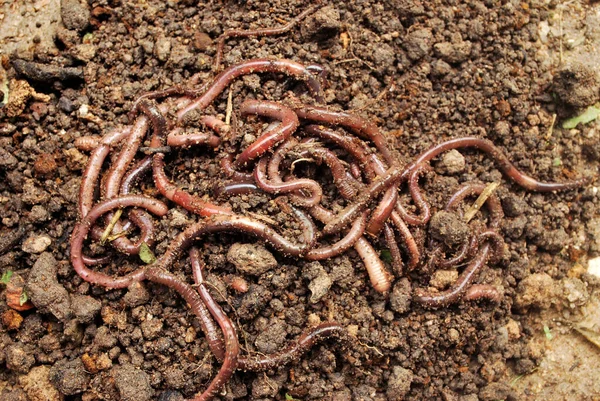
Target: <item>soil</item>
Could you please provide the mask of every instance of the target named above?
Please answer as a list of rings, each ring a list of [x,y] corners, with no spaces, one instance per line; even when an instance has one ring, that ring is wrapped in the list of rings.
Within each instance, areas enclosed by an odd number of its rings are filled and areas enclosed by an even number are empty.
[[[101,135],[118,124],[127,124],[132,102],[145,92],[186,84],[196,72],[209,80],[218,37],[224,30],[281,26],[308,7],[298,0],[198,3],[192,1],[46,0],[29,3],[5,2],[0,6],[0,89],[10,94],[0,112],[0,271],[22,281],[31,305],[9,304],[8,287],[0,289],[0,400],[181,400],[202,391],[219,368],[195,320],[180,297],[160,286],[142,283],[123,290],[108,290],[85,283],[69,265],[68,240],[77,219],[78,188],[87,156],[72,146],[78,136]],[[598,340],[598,275],[587,263],[600,253],[600,226],[598,180],[579,190],[544,194],[528,192],[505,178],[491,160],[479,152],[461,150],[439,158],[423,181],[424,193],[437,212],[461,182],[497,182],[505,217],[501,230],[508,246],[500,263],[486,266],[477,280],[503,290],[501,302],[465,302],[431,311],[411,302],[412,289],[430,284],[441,287],[454,280],[455,272],[432,273],[422,269],[395,280],[390,296],[375,293],[354,250],[331,260],[310,263],[283,256],[248,237],[232,235],[209,236],[202,240],[215,297],[236,321],[242,345],[247,351],[277,352],[309,325],[334,319],[358,339],[354,345],[325,341],[293,364],[262,374],[236,372],[220,400],[435,400],[456,401],[600,399]],[[561,128],[563,122],[600,100],[600,6],[592,2],[518,1],[367,1],[332,1],[283,36],[227,40],[223,62],[226,66],[256,57],[280,57],[323,66],[327,73],[326,104],[358,114],[380,125],[399,160],[406,163],[431,145],[456,136],[484,136],[500,146],[519,169],[544,181],[561,181],[597,174],[600,157],[600,125],[595,121],[570,130]],[[174,181],[203,195],[223,178],[211,152],[183,151],[169,157]],[[279,100],[289,91],[303,97],[304,87],[267,74],[247,76],[233,84],[234,111],[248,96]],[[262,213],[289,231],[295,228],[264,195],[243,195],[226,199],[236,212]],[[155,253],[161,255],[170,240],[196,217],[174,206],[161,223]],[[451,243],[464,236],[464,226],[451,215],[439,214],[429,233]],[[109,268],[123,272],[139,263],[134,259],[121,259]],[[233,290],[232,276],[245,278],[248,292]],[[252,141],[252,123],[241,131],[239,142]],[[215,101],[215,112],[225,114],[227,94]],[[172,271],[188,274],[183,260]]]

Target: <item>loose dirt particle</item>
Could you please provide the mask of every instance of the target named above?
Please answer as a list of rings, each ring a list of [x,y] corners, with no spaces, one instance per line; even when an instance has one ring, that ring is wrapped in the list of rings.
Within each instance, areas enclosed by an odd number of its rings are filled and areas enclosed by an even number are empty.
[[[140,370],[129,364],[113,368],[111,372],[122,401],[149,401],[155,392],[150,385],[150,378],[144,371]]]
[[[79,295],[75,294],[71,296],[71,306],[74,316],[82,323],[89,323],[93,321],[100,311],[102,307],[102,303],[96,299],[92,297],[85,295]]]
[[[19,383],[24,389],[30,401],[62,401],[64,397],[51,383],[49,380],[50,367],[46,365],[42,365],[33,368],[27,376],[23,376],[19,378]]]
[[[409,391],[414,375],[412,371],[398,366],[392,367],[392,372],[388,380],[387,388],[386,393],[389,401],[398,401],[403,400],[405,395]]]
[[[86,389],[90,379],[88,374],[85,371],[84,366],[81,360],[77,359],[70,361],[63,359],[52,366],[49,373],[49,380],[63,395],[72,395],[80,393]]]
[[[454,213],[443,211],[439,211],[432,216],[429,224],[431,236],[435,239],[444,243],[449,246],[461,244],[466,241],[470,233],[470,228],[460,217]]]
[[[517,288],[517,295],[515,301],[515,306],[522,308],[534,307],[544,309],[549,308],[554,301],[557,291],[554,280],[547,273],[537,273],[529,276],[520,282]]]
[[[273,255],[263,246],[259,244],[244,244],[236,243],[232,245],[227,254],[227,260],[235,266],[239,271],[253,275],[260,275],[276,267],[277,266],[277,262]]]
[[[11,370],[19,373],[24,374],[28,373],[35,362],[35,359],[29,350],[25,350],[22,345],[18,344],[14,344],[7,347],[5,351],[6,367]]]
[[[71,315],[70,300],[67,290],[57,281],[57,268],[58,263],[52,254],[48,253],[42,253],[38,258],[31,270],[27,281],[26,290],[31,301],[40,311],[52,313],[58,320],[65,320]]]
[[[45,251],[51,244],[53,240],[49,236],[45,235],[32,235],[25,240],[22,245],[22,250],[27,253],[34,254],[39,254]]]
[[[1,317],[2,323],[6,330],[17,330],[21,325],[23,321],[23,317],[19,313],[12,309],[9,309],[3,312]]]

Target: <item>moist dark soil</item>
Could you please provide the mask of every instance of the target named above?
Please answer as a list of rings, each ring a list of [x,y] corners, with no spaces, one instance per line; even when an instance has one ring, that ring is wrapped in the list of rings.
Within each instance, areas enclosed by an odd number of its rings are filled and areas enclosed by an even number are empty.
[[[92,1],[63,0],[51,37],[36,36],[36,11],[30,11],[32,42],[1,56],[10,98],[0,112],[0,271],[21,279],[32,309],[18,311],[8,305],[6,285],[0,291],[0,400],[181,400],[204,390],[219,366],[204,339],[198,322],[178,295],[158,285],[141,283],[124,290],[108,290],[83,282],[69,263],[69,238],[77,219],[78,190],[87,155],[72,146],[76,137],[105,134],[111,127],[127,123],[133,100],[149,91],[188,84],[191,76],[200,72],[202,82],[211,80],[217,39],[225,30],[276,27],[288,22],[310,5],[296,1],[199,3],[190,0]],[[476,280],[502,290],[501,302],[463,302],[431,311],[410,301],[414,288],[447,285],[453,272],[429,272],[423,265],[407,276],[396,278],[389,296],[374,291],[354,250],[334,259],[311,263],[283,256],[250,237],[239,235],[209,235],[201,242],[215,296],[237,325],[244,352],[272,353],[284,347],[308,326],[336,320],[357,339],[351,344],[334,340],[323,342],[294,363],[266,373],[236,373],[219,398],[225,400],[515,400],[527,397],[512,387],[516,378],[532,373],[543,358],[545,345],[532,339],[545,333],[539,310],[554,310],[562,319],[575,320],[599,281],[586,271],[587,258],[600,252],[597,180],[584,188],[558,193],[533,193],[505,178],[493,161],[478,151],[462,151],[434,160],[433,170],[420,181],[434,211],[440,210],[455,190],[464,182],[502,183],[497,190],[505,215],[501,231],[507,245],[502,260],[486,266]],[[487,1],[365,1],[328,2],[284,35],[226,41],[223,64],[227,66],[256,57],[289,58],[306,65],[319,64],[327,72],[326,105],[356,113],[380,126],[398,159],[404,164],[432,145],[461,135],[491,139],[522,171],[543,181],[563,181],[596,174],[600,152],[600,131],[593,123],[563,130],[560,123],[600,100],[598,64],[565,60],[570,50],[556,34],[564,16],[557,2]],[[168,155],[168,172],[177,184],[199,194],[210,193],[223,176],[212,151],[188,150]],[[246,98],[281,100],[290,92],[299,97],[307,96],[304,85],[278,76],[268,74],[247,76],[232,84],[234,112]],[[237,212],[267,215],[291,236],[299,236],[298,229],[267,196],[250,194],[222,199]],[[155,254],[162,254],[172,238],[197,217],[172,204],[170,213],[160,222]],[[453,242],[465,227],[440,214],[422,234]],[[135,258],[118,258],[107,270],[119,274],[140,264]],[[238,145],[252,140],[257,124],[240,125]],[[235,292],[228,283],[234,274],[250,283],[247,293]],[[212,106],[211,112],[226,114],[226,92]],[[585,43],[599,33],[579,20]],[[171,270],[189,277],[186,259]],[[594,399],[585,390],[571,399]],[[260,255],[249,264],[243,260],[250,253]],[[330,205],[344,203],[329,196]],[[373,243],[380,252],[386,243]]]

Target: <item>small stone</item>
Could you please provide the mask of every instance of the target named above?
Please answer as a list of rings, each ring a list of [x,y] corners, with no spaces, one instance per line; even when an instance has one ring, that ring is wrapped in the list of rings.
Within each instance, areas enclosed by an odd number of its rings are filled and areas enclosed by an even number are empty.
[[[455,149],[453,149],[443,154],[440,162],[436,165],[436,170],[443,174],[455,174],[463,172],[466,164],[464,156],[460,152]]]
[[[171,227],[182,228],[180,227],[185,227],[190,224],[190,220],[189,219],[185,214],[181,212],[176,209],[171,209],[169,212],[169,224]]]
[[[587,64],[579,62],[574,62],[561,69],[555,77],[553,85],[554,89],[560,100],[570,106],[581,108],[589,106],[597,102],[600,98],[600,75],[593,64]]]
[[[87,5],[87,1],[77,0],[61,0],[61,15],[63,23],[67,29],[71,29],[81,31],[87,28],[90,17],[89,7]]]
[[[53,155],[47,153],[43,153],[39,155],[34,163],[34,170],[36,174],[41,175],[47,175],[53,173],[57,168],[57,164],[55,160]]]
[[[38,254],[43,252],[51,245],[52,241],[50,237],[44,234],[42,235],[33,235],[29,237],[23,242],[22,246],[22,250],[27,253],[34,254]]]
[[[67,291],[57,280],[57,267],[58,263],[51,253],[46,253],[41,254],[31,269],[27,281],[26,290],[32,303],[43,312],[50,312],[58,319],[62,321],[70,317],[71,312],[69,295]]]
[[[309,283],[308,287],[311,292],[310,302],[315,303],[319,302],[328,292],[332,284],[332,280],[327,273],[323,272],[323,274],[321,274],[316,277]]]
[[[386,393],[389,401],[402,401],[410,389],[411,384],[413,380],[414,375],[412,371],[395,365],[392,369],[392,373],[388,379],[387,389]]]
[[[197,31],[194,35],[193,45],[195,49],[202,52],[207,50],[212,43],[212,39],[211,38],[207,33],[201,31]]]
[[[112,375],[117,389],[120,395],[120,400],[125,401],[149,401],[152,397],[154,392],[150,384],[150,378],[144,371],[140,370],[129,364],[116,367],[112,369]]]
[[[124,304],[132,308],[138,306],[145,304],[150,300],[150,294],[144,284],[137,282],[130,285],[127,292],[123,298]]]
[[[76,106],[71,100],[64,96],[60,96],[58,103],[58,108],[67,113],[71,113],[73,111],[77,108]]]
[[[494,132],[500,137],[505,137],[511,134],[511,128],[510,124],[506,121],[499,121],[495,124],[494,128]]]
[[[403,46],[407,53],[407,57],[411,60],[415,61],[420,59],[424,57],[430,53],[432,45],[433,35],[431,29],[417,29],[410,32],[405,36],[405,40],[403,42]]]
[[[49,373],[49,380],[63,395],[72,395],[80,393],[86,389],[90,379],[84,368],[82,361],[79,358],[72,361],[62,360],[53,365]]]
[[[8,309],[2,313],[1,318],[2,323],[4,327],[5,327],[7,331],[19,329],[23,321],[23,317],[16,311],[12,309]]]
[[[410,281],[406,278],[402,278],[395,283],[393,287],[392,291],[390,295],[390,306],[393,311],[399,313],[406,313],[410,308],[412,296],[412,291]]]
[[[454,213],[443,211],[439,211],[433,215],[430,221],[429,226],[430,233],[433,238],[444,243],[449,246],[459,245],[467,241],[470,234],[470,229],[467,223],[459,216]]]
[[[305,18],[301,27],[301,34],[305,38],[319,42],[323,42],[338,36],[342,26],[340,19],[340,13],[334,6],[326,6],[321,8],[308,18]]]
[[[66,156],[67,168],[72,171],[82,171],[85,167],[87,163],[88,157],[75,148],[71,148],[63,151],[64,155]]]
[[[509,319],[508,323],[503,327],[505,327],[507,331],[508,337],[510,340],[515,340],[521,337],[521,331],[520,326],[518,322],[512,319]]]
[[[145,339],[151,340],[157,338],[161,332],[163,327],[163,321],[158,319],[154,318],[152,319],[147,319],[141,323],[141,329]]]
[[[18,161],[11,153],[4,149],[5,148],[0,147],[0,168],[11,168],[15,166],[18,162]]]
[[[462,41],[457,43],[444,42],[438,43],[434,45],[434,49],[437,55],[447,62],[452,64],[456,63],[460,63],[467,60],[470,55],[472,47],[472,43],[469,41]]]
[[[80,44],[75,46],[71,49],[70,53],[74,58],[78,60],[86,63],[91,61],[95,57],[96,53],[96,46],[90,43]]]
[[[31,211],[29,215],[30,220],[37,223],[43,222],[48,220],[50,216],[49,213],[43,206],[39,205],[34,205],[31,210]]]
[[[431,66],[431,70],[433,75],[439,77],[444,76],[448,74],[452,71],[452,67],[447,63],[442,60],[438,59],[434,61],[433,61]]]
[[[585,305],[589,299],[589,293],[584,282],[577,278],[566,278],[562,280],[562,284],[563,296],[567,303],[567,306],[571,308],[576,308],[574,307]]]
[[[154,48],[154,54],[160,61],[165,62],[169,57],[171,49],[171,42],[169,38],[162,36],[157,39]]]
[[[277,266],[277,262],[273,255],[264,247],[258,244],[243,244],[237,243],[232,245],[227,254],[227,260],[235,266],[239,271],[253,275],[260,275],[276,267]]]
[[[8,346],[5,351],[5,360],[7,368],[15,372],[23,374],[27,374],[35,362],[35,359],[32,353],[25,351],[21,346],[17,344],[13,344]]]
[[[434,287],[439,290],[442,290],[448,287],[452,284],[456,282],[458,278],[458,271],[454,270],[436,270],[432,275],[430,282],[430,285]]]
[[[282,321],[278,319],[272,319],[266,329],[261,332],[256,338],[255,343],[258,351],[266,354],[270,354],[276,352],[281,349],[285,342],[287,333],[286,330],[286,324]]]
[[[51,383],[49,380],[50,367],[46,365],[43,365],[32,368],[31,371],[25,376],[21,376],[19,379],[19,383],[26,393],[30,401],[62,401],[64,397]]]
[[[515,306],[519,308],[524,308],[533,307],[543,309],[549,308],[553,302],[557,292],[554,280],[547,273],[536,273],[527,277],[518,284],[517,291],[517,295],[515,301]]]
[[[74,315],[79,322],[84,323],[91,323],[98,314],[102,307],[102,303],[99,301],[91,297],[86,295],[81,295],[75,294],[71,296],[71,307]]]

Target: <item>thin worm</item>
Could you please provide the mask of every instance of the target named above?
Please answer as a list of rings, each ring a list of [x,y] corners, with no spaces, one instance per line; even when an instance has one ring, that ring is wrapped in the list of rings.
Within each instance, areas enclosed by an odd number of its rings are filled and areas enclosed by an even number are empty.
[[[232,181],[234,182],[229,182],[217,184],[213,189],[214,196],[218,198],[225,194],[230,195],[241,195],[253,193],[261,191],[259,187],[255,184],[251,182],[240,182]]]
[[[195,400],[209,400],[219,393],[232,376],[237,367],[239,353],[240,349],[236,331],[232,322],[216,302],[212,299],[204,282],[202,271],[202,265],[197,247],[192,247],[189,251],[193,274],[199,295],[202,299],[213,317],[219,325],[223,333],[224,346],[225,352],[221,368],[208,387],[202,395],[195,397]],[[212,301],[213,305],[208,304]]]
[[[248,100],[242,104],[241,109],[242,115],[257,115],[267,117],[281,121],[274,129],[268,130],[242,152],[238,156],[234,162],[234,167],[237,168],[244,166],[250,161],[264,154],[275,146],[289,138],[299,125],[298,118],[292,109],[275,102],[265,101]]]
[[[267,166],[270,162],[263,156],[256,165],[254,171],[254,180],[261,189],[266,192],[276,194],[283,194],[290,193],[290,201],[295,204],[306,207],[310,207],[320,203],[322,195],[322,190],[319,184],[313,180],[307,179],[295,179],[284,183],[279,176],[274,176],[271,180],[267,179]],[[310,192],[311,196],[307,197],[292,193],[300,190]]]
[[[377,126],[355,115],[344,112],[333,111],[323,107],[305,105],[294,109],[299,118],[305,120],[334,125],[340,125],[349,129],[361,137],[371,140],[389,165],[393,165],[395,161],[389,149],[384,135],[379,130]]]
[[[463,137],[449,140],[433,146],[428,150],[420,154],[419,156],[407,169],[406,175],[410,174],[417,165],[427,162],[443,152],[453,149],[472,147],[479,149],[489,155],[496,163],[502,172],[516,183],[524,188],[532,191],[543,192],[562,191],[572,189],[579,188],[591,182],[592,177],[585,177],[568,182],[560,183],[548,182],[550,183],[541,182],[519,171],[504,154],[504,153],[489,140],[473,137]]]
[[[349,224],[349,222],[354,220],[358,214],[364,210],[372,200],[382,192],[387,189],[400,179],[402,171],[399,167],[395,166],[389,169],[385,174],[376,178],[353,203],[347,206],[330,222],[326,224],[322,231],[326,235],[334,234],[338,232]]]
[[[106,158],[110,151],[111,146],[117,143],[130,135],[131,131],[129,127],[118,129],[111,132],[103,137],[101,143],[91,154],[84,172],[83,171],[82,180],[80,187],[78,207],[79,205],[79,214],[80,218],[84,218],[92,207],[94,199],[94,192],[102,166]]]
[[[362,216],[358,217],[346,234],[341,240],[333,244],[312,249],[305,255],[305,259],[310,260],[321,260],[334,257],[344,252],[355,244],[364,233],[366,225],[367,212],[365,211]]]
[[[407,266],[409,270],[413,270],[418,264],[421,258],[419,249],[417,244],[412,234],[408,228],[406,224],[399,214],[395,211],[393,211],[390,216],[392,222],[400,234],[403,239],[408,251],[409,257]]]
[[[93,284],[98,284],[108,288],[125,288],[133,282],[143,280],[144,278],[144,269],[141,268],[122,277],[114,278],[103,273],[92,271],[85,266],[82,253],[83,243],[91,227],[97,219],[106,213],[118,208],[131,207],[140,207],[146,209],[156,215],[163,216],[168,212],[167,206],[158,200],[140,195],[125,195],[120,197],[109,199],[98,204],[93,208],[89,212],[75,227],[71,237],[70,256],[71,262],[75,270],[82,279]]]
[[[428,164],[419,164],[414,167],[411,172],[408,179],[408,185],[412,200],[420,212],[420,215],[414,215],[409,213],[400,202],[397,202],[395,210],[401,215],[404,221],[408,224],[420,226],[427,224],[431,217],[429,205],[421,193],[418,182],[420,174],[432,170]]]
[[[177,132],[170,132],[167,137],[167,145],[171,147],[189,147],[193,146],[206,144],[212,148],[216,148],[220,146],[221,142],[221,138],[212,134],[206,133],[197,133],[177,134]]]
[[[502,296],[498,290],[494,286],[485,284],[474,284],[466,290],[462,300],[470,301],[474,301],[484,299],[488,300],[495,303],[500,303],[502,299]]]
[[[96,148],[101,145],[102,141],[102,137],[98,135],[92,135],[80,137],[75,139],[74,144],[75,148],[81,151],[92,151]]]
[[[246,30],[234,29],[225,31],[218,39],[217,49],[214,64],[214,70],[219,71],[222,59],[225,42],[228,38],[250,37],[267,36],[272,36],[284,34],[290,30],[305,17],[313,12],[318,7],[312,6],[305,10],[289,22],[283,26],[275,28],[270,28]]]
[[[383,225],[383,230],[387,246],[388,246],[392,260],[392,265],[393,269],[397,276],[401,277],[403,274],[403,266],[401,254],[400,250],[397,243],[393,228],[387,223]]]
[[[179,110],[177,114],[177,120],[181,121],[186,114],[192,110],[197,109],[202,110],[214,101],[218,95],[236,79],[241,76],[250,74],[266,72],[284,73],[295,77],[300,80],[304,81],[315,98],[319,102],[323,101],[320,84],[314,77],[311,72],[302,65],[293,61],[284,59],[267,59],[263,58],[249,60],[228,68],[215,77],[214,81],[203,94]]]
[[[253,173],[243,173],[236,170],[233,165],[233,155],[228,153],[220,161],[220,165],[223,171],[227,177],[232,179],[238,182],[254,182]]]

